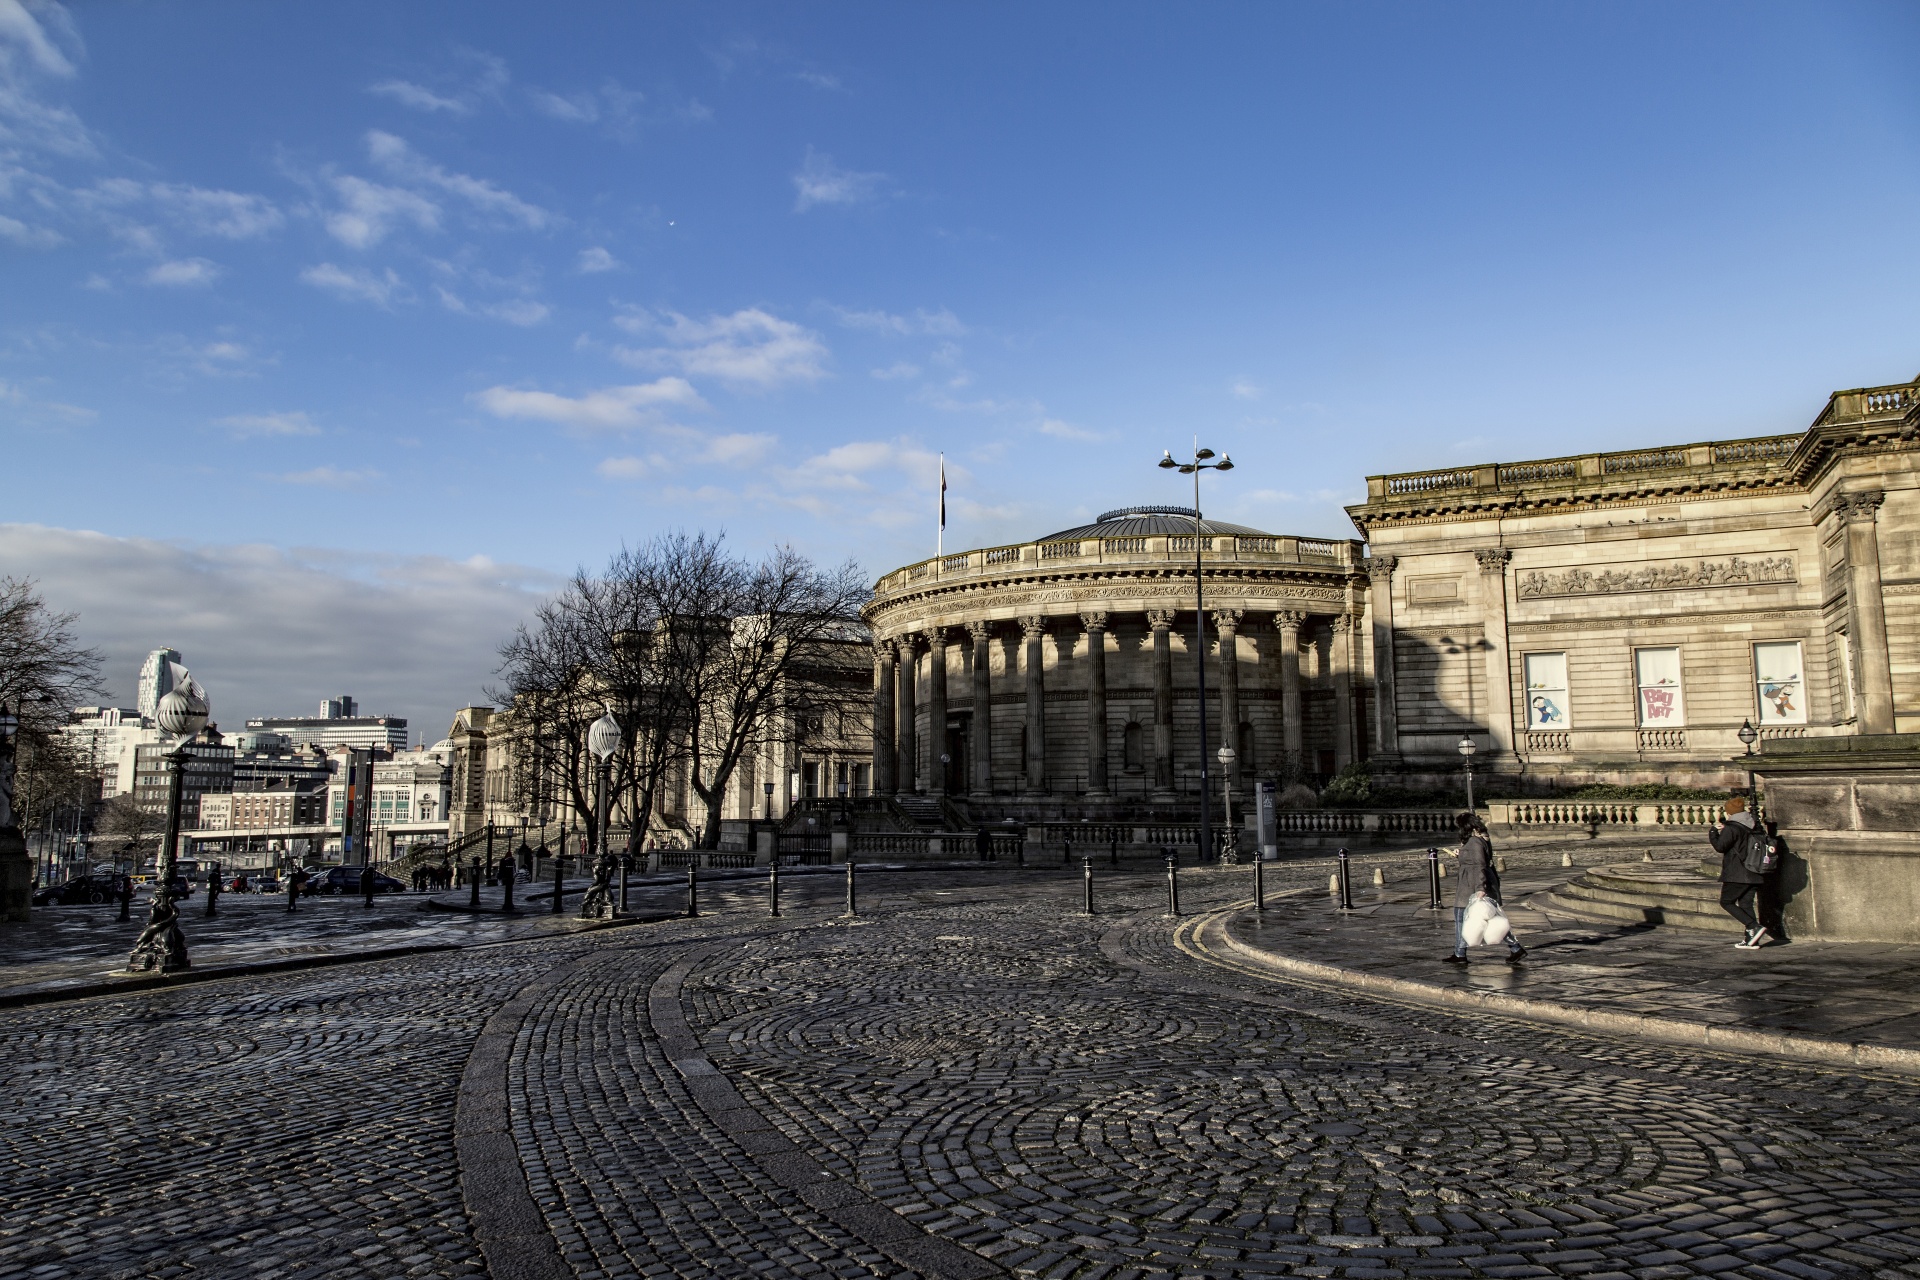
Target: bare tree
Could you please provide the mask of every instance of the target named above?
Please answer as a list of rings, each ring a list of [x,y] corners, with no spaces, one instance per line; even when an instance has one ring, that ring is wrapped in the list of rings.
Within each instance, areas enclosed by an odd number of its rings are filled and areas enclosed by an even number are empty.
[[[12,707],[19,717],[14,802],[15,822],[25,831],[56,808],[89,803],[97,792],[97,780],[71,740],[59,731],[68,721],[72,706],[99,693],[100,653],[81,646],[72,631],[78,615],[51,611],[38,594],[32,579],[0,577],[0,702]]]

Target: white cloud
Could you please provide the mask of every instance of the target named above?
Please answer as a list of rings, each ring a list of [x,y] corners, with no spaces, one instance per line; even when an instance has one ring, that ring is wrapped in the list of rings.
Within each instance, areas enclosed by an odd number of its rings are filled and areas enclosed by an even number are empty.
[[[548,225],[552,218],[550,212],[527,202],[486,180],[446,170],[414,152],[402,138],[373,129],[367,136],[368,151],[372,160],[393,174],[419,185],[435,187],[460,198],[486,214],[536,230]]]
[[[968,331],[951,311],[943,307],[937,311],[917,310],[911,316],[891,314],[883,310],[858,311],[836,306],[828,306],[843,326],[851,328],[895,335],[927,335],[948,337],[961,336]]]
[[[234,415],[214,420],[217,425],[226,427],[237,438],[309,436],[320,434],[320,429],[312,423],[305,412],[292,412],[243,415]]]
[[[597,103],[590,94],[583,93],[568,97],[545,91],[533,90],[530,94],[530,100],[536,109],[552,118],[572,123],[594,123],[599,119],[600,111]]]
[[[161,262],[149,269],[145,276],[146,283],[154,285],[195,287],[210,285],[221,273],[221,268],[216,264],[201,257]]]
[[[644,348],[615,347],[615,358],[639,368],[674,368],[690,376],[709,376],[737,385],[768,387],[790,382],[812,382],[824,377],[827,348],[815,332],[756,308],[698,321],[671,311],[662,320],[640,313],[617,316],[615,323],[633,333],[660,333],[669,346]]]
[[[550,310],[545,304],[529,299],[516,299],[493,303],[469,303],[443,287],[436,286],[436,291],[446,309],[462,314],[481,316],[524,327],[540,323],[548,317]]]
[[[101,179],[91,187],[74,193],[74,200],[83,208],[104,211],[146,206],[159,212],[174,224],[194,234],[237,240],[256,238],[278,229],[284,222],[284,215],[270,200],[260,195],[171,183],[148,183],[126,178]],[[132,229],[123,227],[122,234]]]
[[[64,238],[50,229],[32,226],[0,214],[0,237],[11,241],[25,248],[53,248],[64,242]]]
[[[374,469],[352,470],[340,469],[329,464],[310,469],[278,475],[274,478],[285,483],[339,489],[359,489],[367,487],[383,478],[382,473]]]
[[[921,370],[918,366],[902,361],[883,369],[875,369],[871,371],[871,376],[876,379],[885,380],[911,379],[920,376]]]
[[[98,411],[60,402],[43,400],[32,397],[19,384],[0,381],[0,405],[9,410],[5,419],[20,424],[45,427],[67,427],[86,423],[98,418]]]
[[[305,282],[333,293],[342,299],[369,301],[385,309],[397,301],[405,301],[410,295],[400,277],[389,267],[379,276],[364,268],[344,269],[332,263],[322,263],[302,270],[300,278]]]
[[[655,469],[656,463],[633,456],[605,458],[596,468],[598,473],[608,478],[633,480],[643,478]]]
[[[89,131],[72,110],[43,101],[37,79],[72,79],[76,74],[75,62],[54,42],[42,20],[56,27],[69,44],[79,44],[64,10],[56,5],[34,6],[37,16],[18,0],[0,0],[0,143],[16,148],[73,156],[92,156],[97,151]]]
[[[1104,438],[1101,434],[1054,418],[1044,418],[1036,429],[1043,434],[1062,439],[1087,442],[1096,441]]]
[[[369,86],[367,92],[389,97],[414,109],[432,112],[445,112],[460,116],[469,115],[473,107],[461,100],[444,96],[415,83],[398,79],[392,79]]]
[[[886,174],[874,172],[855,172],[837,167],[830,158],[809,148],[801,168],[792,178],[797,194],[795,212],[804,212],[818,205],[851,205],[877,198],[886,179]]]
[[[606,248],[597,246],[581,250],[577,259],[576,270],[581,274],[595,274],[618,270],[623,266]]]
[[[212,696],[214,718],[224,729],[238,729],[249,716],[308,711],[323,696],[349,690],[372,712],[408,717],[410,732],[431,742],[443,735],[458,707],[478,701],[498,661],[496,650],[555,583],[547,573],[475,558],[376,556],[315,549],[289,550],[261,545],[189,545],[22,524],[0,524],[0,574],[32,576],[53,609],[78,612],[81,641],[105,651],[107,683],[115,702],[131,702],[144,653],[161,643],[179,647]]]
[[[408,190],[374,183],[349,175],[333,177],[332,182],[343,207],[327,216],[325,223],[328,231],[344,244],[357,249],[369,248],[384,239],[396,225],[409,221],[424,231],[437,231],[441,210],[438,205]]]
[[[1265,393],[1263,388],[1244,378],[1233,380],[1229,388],[1232,394],[1240,398],[1250,400],[1258,399]]]
[[[674,408],[705,408],[705,403],[691,385],[679,377],[663,377],[652,383],[604,388],[578,397],[498,386],[477,393],[469,399],[497,417],[540,420],[580,430],[626,430],[659,423],[662,411]]]
[[[832,92],[842,92],[845,88],[837,76],[809,70],[804,70],[794,73],[794,78],[815,88]]]

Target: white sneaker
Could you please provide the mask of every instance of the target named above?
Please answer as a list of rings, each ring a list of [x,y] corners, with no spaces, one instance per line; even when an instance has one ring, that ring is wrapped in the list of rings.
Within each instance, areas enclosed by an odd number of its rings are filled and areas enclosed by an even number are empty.
[[[1755,940],[1757,931],[1744,931],[1742,940],[1732,945],[1739,949],[1753,949],[1758,945]]]
[[[1755,930],[1749,939],[1750,947],[1756,949],[1761,947],[1773,940],[1772,935],[1762,926]]]

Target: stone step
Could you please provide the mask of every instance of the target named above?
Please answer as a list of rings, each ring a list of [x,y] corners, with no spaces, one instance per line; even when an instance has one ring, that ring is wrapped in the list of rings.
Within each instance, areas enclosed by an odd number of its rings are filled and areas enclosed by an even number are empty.
[[[1719,882],[1701,874],[1701,867],[1692,863],[1620,863],[1591,868],[1579,878],[1532,902],[1541,909],[1601,922],[1653,923],[1719,933],[1737,932],[1738,925],[1719,908]]]
[[[1735,933],[1739,930],[1737,923],[1716,908],[1711,914],[1679,906],[1649,906],[1597,898],[1569,897],[1562,891],[1540,896],[1530,900],[1530,905],[1549,914],[1558,914],[1601,923],[1659,924],[1708,932]]]

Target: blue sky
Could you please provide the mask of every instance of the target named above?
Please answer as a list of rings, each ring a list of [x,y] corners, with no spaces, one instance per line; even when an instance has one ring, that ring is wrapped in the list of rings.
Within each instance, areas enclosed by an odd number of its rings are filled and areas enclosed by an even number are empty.
[[[1153,460],[1196,436],[1239,462],[1208,509],[1274,531],[1341,537],[1369,472],[1799,429],[1833,389],[1914,376],[1920,17],[1910,5],[886,5],[128,4],[67,8],[0,0],[0,572],[30,572],[111,653],[110,684],[125,698],[138,651],[173,642],[237,714],[293,708],[340,690],[436,724],[484,683],[490,649],[552,576],[666,527],[723,528],[749,550],[779,540],[878,572],[932,552],[933,456],[950,460],[949,548],[1031,538],[1117,505],[1182,498]]]

